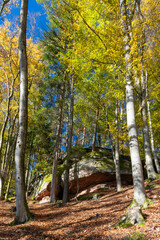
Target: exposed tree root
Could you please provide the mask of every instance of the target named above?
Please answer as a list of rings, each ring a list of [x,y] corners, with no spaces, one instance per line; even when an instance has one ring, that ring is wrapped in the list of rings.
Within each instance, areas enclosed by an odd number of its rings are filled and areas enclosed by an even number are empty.
[[[131,223],[131,225],[138,224],[143,224],[145,223],[143,215],[140,207],[134,206],[135,207],[128,208],[125,215],[120,219],[119,224],[119,225],[123,225],[124,224],[125,226],[125,223]]]
[[[128,207],[126,212],[125,215],[123,215],[119,221],[118,225],[123,226],[127,225],[131,224],[129,225],[140,224],[144,224],[145,222],[141,207],[141,206],[138,205],[134,199],[133,201],[129,207]]]

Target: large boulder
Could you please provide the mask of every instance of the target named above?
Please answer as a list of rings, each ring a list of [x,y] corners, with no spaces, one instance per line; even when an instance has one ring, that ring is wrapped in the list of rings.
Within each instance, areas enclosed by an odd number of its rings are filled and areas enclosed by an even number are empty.
[[[50,175],[46,175],[43,179],[40,186],[39,187],[35,196],[35,199],[39,201],[43,199],[49,199],[46,197],[50,196],[51,186],[52,174],[48,174]],[[61,198],[63,189],[63,184],[62,182],[60,183],[57,178],[57,182],[59,182],[59,185],[58,183],[57,185],[56,192],[56,196],[57,200],[59,198]]]
[[[78,192],[82,191],[87,188],[91,185],[97,185],[95,184],[105,183],[116,186],[115,165],[113,160],[112,153],[111,149],[101,148],[96,148],[96,152],[92,152],[92,147],[87,147],[82,149],[84,151],[78,151],[74,152],[73,156],[69,156],[72,160],[72,166],[70,170],[70,174],[69,193],[72,194],[76,194],[78,190]],[[120,165],[122,180],[122,184],[131,184],[132,182],[131,169],[130,156],[124,156],[120,155]],[[50,196],[51,182],[52,176],[51,174],[44,177],[41,183],[36,192],[35,199],[40,200],[45,197]],[[58,196],[63,193],[63,185],[59,182],[57,190],[57,198],[62,200],[62,196]],[[77,181],[77,176],[78,178],[78,184]]]
[[[70,170],[70,180],[73,180],[75,177],[75,173],[77,170],[79,178],[81,178],[89,176],[95,173],[101,172],[102,173],[108,173],[106,172],[114,173],[115,171],[115,165],[114,163],[111,149],[99,148],[96,149],[96,152],[92,152],[90,148],[83,148],[87,151],[86,152],[80,159],[74,158],[72,160],[72,167]],[[120,155],[120,164],[121,174],[124,173],[131,173],[131,164],[130,157],[128,156],[124,156]]]
[[[86,189],[87,189],[88,194],[92,188],[96,185],[105,183],[105,186],[112,187],[116,187],[116,177],[115,173],[105,172],[95,172],[97,173],[92,173],[91,175],[75,179],[70,180],[69,185],[69,193],[72,197],[75,194],[80,193]],[[43,181],[35,198],[35,199],[39,201],[43,199],[46,199],[47,196],[50,196],[51,185],[51,181],[49,182],[50,177],[48,175],[44,177]],[[130,174],[121,174],[122,184],[125,185],[131,185],[132,183],[132,175]],[[63,188],[62,186],[60,190],[58,186],[56,194],[57,198],[58,199],[63,190]],[[62,200],[62,195],[61,198]]]
[[[43,179],[40,185],[37,190],[36,194],[35,195],[35,199],[39,201],[43,198],[47,196],[50,196],[51,184],[52,175],[50,174],[48,175],[46,175]]]
[[[98,173],[94,173],[88,176],[82,177],[78,179],[74,179],[70,181],[69,189],[69,193],[72,194],[78,193],[77,192],[77,191],[80,192],[89,187],[89,186],[96,185],[101,183],[105,183],[109,186],[115,186],[116,188],[116,177],[115,173],[104,172],[96,172]],[[133,184],[132,183],[132,175],[130,174],[121,174],[122,184],[127,185]]]

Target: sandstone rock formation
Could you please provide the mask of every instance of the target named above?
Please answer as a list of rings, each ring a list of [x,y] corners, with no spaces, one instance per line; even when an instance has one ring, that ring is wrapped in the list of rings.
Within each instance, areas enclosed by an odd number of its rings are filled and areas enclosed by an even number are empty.
[[[110,173],[106,172],[106,173],[101,172],[97,172],[85,177],[82,177],[78,179],[74,179],[70,181],[69,186],[69,194],[72,196],[76,194],[79,194],[86,189],[86,193],[89,193],[93,191],[94,190],[94,186],[96,185],[105,183],[105,186],[112,187],[116,187],[116,178],[115,173]],[[46,184],[46,188],[40,191],[35,199],[39,201],[48,196],[50,196],[51,183]],[[122,180],[122,184],[127,185],[131,185],[132,183],[132,175],[130,174],[122,174],[121,176]],[[59,190],[57,188],[57,197],[60,193],[59,191],[61,191],[62,194],[63,189]]]

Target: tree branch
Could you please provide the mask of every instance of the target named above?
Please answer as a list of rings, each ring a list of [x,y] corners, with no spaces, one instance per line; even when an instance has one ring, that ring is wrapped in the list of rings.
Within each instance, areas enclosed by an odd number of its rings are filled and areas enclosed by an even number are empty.
[[[5,4],[6,6],[9,1],[10,3],[10,0],[3,0],[2,5],[0,11],[0,17],[5,7]]]

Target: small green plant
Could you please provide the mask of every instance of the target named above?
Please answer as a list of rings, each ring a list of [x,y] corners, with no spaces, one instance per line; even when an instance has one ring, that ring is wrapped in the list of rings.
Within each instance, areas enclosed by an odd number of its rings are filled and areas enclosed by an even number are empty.
[[[62,204],[62,200],[57,200],[56,205],[57,208],[60,208]]]
[[[152,179],[148,179],[147,178],[146,183],[149,183],[153,181]]]
[[[153,204],[153,201],[148,198],[144,201],[143,206],[142,210],[143,208],[143,210],[148,209],[149,205]]]
[[[22,225],[22,230],[25,230],[26,228],[26,226],[24,225]]]
[[[120,219],[119,222],[114,226],[117,227],[128,228],[133,226],[134,225],[130,222],[122,222],[124,221]]]
[[[28,202],[28,204],[33,204],[37,202],[35,201],[32,201]]]
[[[148,189],[154,189],[155,188],[155,184],[153,183],[151,184],[147,184],[145,188]]]
[[[82,195],[78,197],[78,200],[82,200],[80,201],[85,200],[97,199],[102,196],[98,193],[91,193],[93,194],[88,194]]]
[[[131,237],[130,236],[129,240],[144,240],[145,239],[145,235],[143,233],[139,232],[134,232],[136,233],[133,233]]]
[[[5,201],[10,202],[15,201],[16,198],[14,196],[9,198]]]
[[[98,188],[98,191],[104,191],[109,190],[109,187],[102,187]]]

